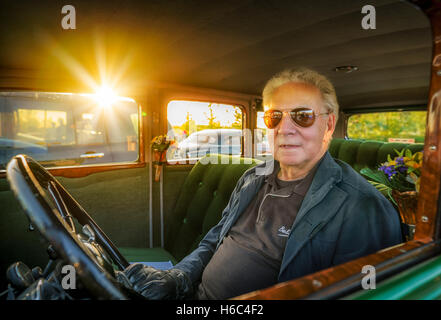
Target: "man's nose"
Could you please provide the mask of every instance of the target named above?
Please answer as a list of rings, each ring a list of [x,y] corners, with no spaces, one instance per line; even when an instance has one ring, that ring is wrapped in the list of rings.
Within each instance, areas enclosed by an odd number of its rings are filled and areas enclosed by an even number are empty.
[[[296,132],[297,130],[297,128],[294,123],[290,116],[289,112],[283,112],[283,115],[281,120],[279,124],[277,132],[280,134],[291,134]]]

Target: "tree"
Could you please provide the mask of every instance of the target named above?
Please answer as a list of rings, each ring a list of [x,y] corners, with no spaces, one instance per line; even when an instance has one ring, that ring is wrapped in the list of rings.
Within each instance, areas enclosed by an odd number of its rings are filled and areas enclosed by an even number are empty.
[[[235,119],[233,123],[232,122],[232,127],[236,129],[242,129],[242,113],[239,107],[234,107],[234,119]]]
[[[196,125],[195,121],[191,118],[190,112],[187,112],[186,116],[186,120],[180,127],[182,130],[183,132],[184,130],[187,136],[193,132],[194,131],[196,131]]]
[[[207,113],[203,113],[206,115],[208,122],[208,128],[213,128],[211,129],[217,128],[221,128],[220,123],[219,121],[215,121],[216,118],[213,111],[213,107],[211,103],[208,106],[209,112],[208,116]]]

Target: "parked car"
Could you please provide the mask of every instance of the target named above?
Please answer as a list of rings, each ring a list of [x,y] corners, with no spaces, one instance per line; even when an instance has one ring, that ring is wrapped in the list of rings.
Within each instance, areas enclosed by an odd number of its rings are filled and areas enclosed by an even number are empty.
[[[207,129],[192,133],[188,138],[180,142],[174,154],[174,159],[196,158],[200,158],[208,154],[213,153],[219,154],[240,155],[242,154],[242,140],[243,134],[241,129]],[[261,142],[257,144],[257,155],[261,155],[270,153],[268,142]]]

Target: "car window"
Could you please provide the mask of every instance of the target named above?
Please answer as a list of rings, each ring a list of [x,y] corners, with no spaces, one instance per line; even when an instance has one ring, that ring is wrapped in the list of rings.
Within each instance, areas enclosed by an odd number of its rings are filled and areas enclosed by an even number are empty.
[[[357,114],[351,115],[348,120],[347,129],[347,134],[348,138],[357,139],[363,139],[390,142],[417,143],[424,143],[426,123],[426,111],[392,111],[390,112],[381,112]]]
[[[33,92],[1,92],[0,97],[0,165],[3,170],[12,156],[22,153],[28,155],[47,166],[65,166],[123,162],[132,162],[138,160],[138,106],[134,100],[125,98],[118,98],[109,106],[102,106],[93,95]]]
[[[264,112],[257,112],[257,124],[256,126],[257,128],[254,133],[255,146],[255,150],[254,153],[258,158],[263,159],[270,157],[272,157],[268,141],[268,130],[264,123],[263,116],[264,116]]]
[[[217,144],[217,137],[209,134],[199,134],[198,136],[197,143],[202,144]]]
[[[240,145],[241,141],[241,137],[240,133],[239,135],[234,133],[228,132],[224,133],[226,134],[221,135],[221,138],[222,144],[228,145],[232,145],[235,144]]]
[[[168,135],[174,138],[177,142],[176,147],[170,150],[167,154],[167,160],[184,159],[195,159],[200,158],[210,153],[240,155],[242,151],[242,144],[243,114],[242,109],[238,106],[205,102],[178,100],[169,101],[167,108],[167,118],[169,125]]]

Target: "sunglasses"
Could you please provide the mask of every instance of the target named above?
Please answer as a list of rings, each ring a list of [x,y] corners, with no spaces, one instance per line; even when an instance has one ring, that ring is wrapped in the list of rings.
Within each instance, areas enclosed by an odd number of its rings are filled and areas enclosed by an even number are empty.
[[[313,110],[305,107],[301,107],[288,111],[292,120],[298,125],[302,127],[309,127],[313,125],[317,116],[324,115],[328,115],[333,112],[331,111],[324,113],[315,114]],[[275,128],[280,122],[283,116],[284,112],[277,110],[267,110],[264,114],[264,122],[266,126],[270,129]]]

